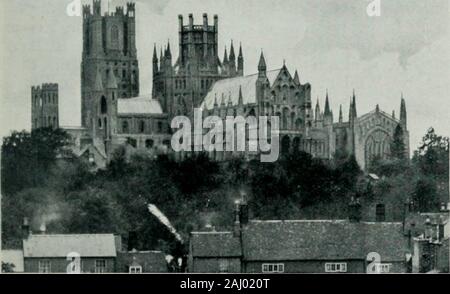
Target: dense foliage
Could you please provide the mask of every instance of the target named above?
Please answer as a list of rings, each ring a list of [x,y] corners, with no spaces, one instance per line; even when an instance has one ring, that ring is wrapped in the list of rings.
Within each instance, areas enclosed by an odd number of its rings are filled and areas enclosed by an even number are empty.
[[[441,157],[445,154],[431,133],[427,146],[416,154],[413,163],[403,159],[393,159],[387,162],[378,162],[372,166],[372,170],[385,178],[370,191],[354,157],[347,154],[335,154],[334,160],[326,162],[312,158],[309,154],[301,152],[284,156],[275,163],[263,163],[237,158],[222,163],[212,162],[205,153],[177,162],[163,155],[155,160],[139,154],[127,160],[125,148],[117,149],[106,169],[94,172],[88,164],[82,161],[63,161],[56,158],[57,153],[67,142],[67,135],[60,130],[54,131],[44,129],[29,134],[25,132],[15,133],[6,138],[2,150],[3,226],[3,245],[9,248],[20,247],[21,236],[20,225],[23,217],[31,218],[32,230],[38,230],[42,223],[46,223],[48,233],[113,233],[127,236],[130,231],[137,234],[137,249],[158,249],[178,255],[186,251],[186,245],[175,241],[174,237],[147,209],[147,204],[154,204],[164,213],[186,241],[191,231],[201,229],[207,224],[213,224],[218,229],[231,227],[233,220],[233,207],[235,200],[245,197],[249,204],[252,219],[346,218],[345,207],[352,196],[371,197],[375,194],[401,194],[405,191],[418,199],[424,199],[424,206],[437,201],[428,199],[438,190],[434,175],[443,168],[441,159],[428,160],[431,151]],[[410,189],[411,182],[407,179],[412,173],[418,179],[413,182],[415,187]],[[420,166],[420,171],[413,168],[412,164]]]

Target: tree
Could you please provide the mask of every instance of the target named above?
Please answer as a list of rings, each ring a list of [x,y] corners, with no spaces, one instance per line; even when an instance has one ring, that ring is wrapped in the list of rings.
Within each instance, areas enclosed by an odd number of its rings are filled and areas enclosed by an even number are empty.
[[[400,124],[398,124],[394,131],[393,139],[391,145],[391,156],[392,158],[402,160],[406,159],[406,149],[404,141],[404,134],[403,129]]]
[[[437,135],[434,129],[430,128],[425,136],[423,137],[422,142],[418,150],[415,155],[415,160],[423,172],[428,175],[432,175],[442,179],[448,179],[449,167],[449,138]]]
[[[69,135],[61,129],[42,128],[34,130],[30,133],[25,131],[19,132],[14,132],[9,136],[4,138],[2,149],[2,188],[4,194],[13,194],[25,188],[31,187],[42,186],[45,182],[50,169],[56,161],[56,156],[65,146],[69,144]]]

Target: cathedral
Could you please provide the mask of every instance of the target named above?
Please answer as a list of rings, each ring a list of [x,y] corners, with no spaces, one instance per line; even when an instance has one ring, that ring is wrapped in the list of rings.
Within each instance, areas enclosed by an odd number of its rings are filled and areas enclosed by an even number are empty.
[[[386,113],[377,106],[369,113],[358,116],[356,92],[350,99],[348,119],[344,120],[342,105],[336,121],[330,106],[330,98],[327,92],[323,111],[317,99],[314,109],[311,97],[311,84],[302,82],[297,71],[292,74],[285,64],[276,69],[268,69],[264,55],[261,51],[258,67],[250,70],[255,74],[244,75],[244,55],[241,45],[237,51],[232,41],[222,58],[219,57],[219,18],[215,14],[212,25],[204,13],[202,24],[195,24],[193,14],[189,15],[187,24],[179,15],[179,40],[177,48],[172,49],[169,42],[160,51],[154,46],[152,94],[140,94],[139,65],[136,46],[136,26],[135,3],[128,3],[126,7],[117,7],[115,11],[102,14],[101,0],[93,0],[93,6],[83,5],[83,47],[81,67],[81,127],[61,127],[71,135],[73,143],[68,154],[85,158],[98,168],[104,167],[117,147],[124,146],[129,154],[140,153],[153,155],[174,153],[171,147],[172,130],[170,124],[175,115],[191,117],[195,109],[201,109],[203,116],[215,115],[224,119],[230,116],[278,116],[280,121],[279,139],[282,153],[305,151],[317,158],[329,160],[338,152],[353,154],[361,168],[366,168],[374,157],[385,158],[390,157],[390,148],[395,129],[400,126],[403,132],[405,154],[409,155],[409,138],[405,100],[402,95],[399,120],[395,115]],[[45,84],[32,88],[32,129],[43,127],[59,127],[58,97],[58,84]],[[236,155],[214,152],[209,155],[215,160],[223,160]],[[177,157],[189,154],[172,154]],[[178,52],[176,59],[172,52]]]

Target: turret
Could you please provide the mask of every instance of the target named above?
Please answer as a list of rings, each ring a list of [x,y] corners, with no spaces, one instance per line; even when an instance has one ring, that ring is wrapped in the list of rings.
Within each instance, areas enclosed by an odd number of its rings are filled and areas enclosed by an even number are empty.
[[[244,60],[242,48],[242,46],[241,44],[239,50],[238,63],[238,74],[239,76],[243,76],[244,72]]]
[[[263,52],[261,52],[260,60],[259,61],[258,68],[259,78],[264,77],[266,77],[266,73],[267,69],[265,58]]]
[[[93,14],[97,16],[101,16],[101,0],[93,0]]]
[[[257,103],[259,103],[265,100],[265,93],[266,87],[268,83],[268,79],[266,73],[266,64],[263,52],[261,52],[260,60],[258,66],[258,77],[256,83],[256,95]]]

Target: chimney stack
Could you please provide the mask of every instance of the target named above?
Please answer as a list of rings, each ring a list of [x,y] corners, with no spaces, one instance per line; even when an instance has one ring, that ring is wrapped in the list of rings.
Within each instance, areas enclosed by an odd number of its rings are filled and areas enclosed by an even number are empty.
[[[27,217],[24,217],[22,227],[22,239],[24,240],[28,239],[29,236],[31,232],[30,231],[30,227],[29,222]]]
[[[46,224],[44,220],[39,229],[39,234],[43,234],[42,235],[46,234]]]
[[[352,199],[349,205],[349,218],[350,222],[360,222],[362,218],[362,207],[360,203],[359,198],[356,198],[352,197]]]
[[[137,232],[133,231],[130,231],[128,235],[128,248],[127,248],[130,252],[134,250],[137,250]]]

